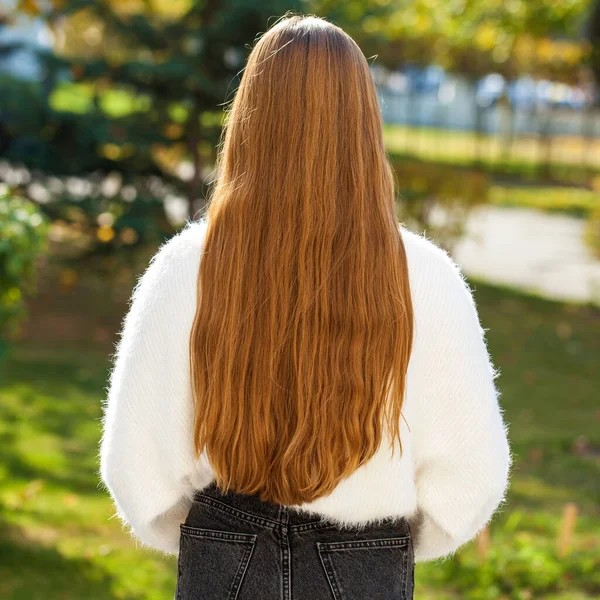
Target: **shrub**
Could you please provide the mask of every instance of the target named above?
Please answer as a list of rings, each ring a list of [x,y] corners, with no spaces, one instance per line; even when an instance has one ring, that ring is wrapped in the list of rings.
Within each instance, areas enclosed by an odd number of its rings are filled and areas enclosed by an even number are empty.
[[[46,249],[47,220],[34,203],[10,192],[6,186],[0,189],[0,340],[12,337],[18,331],[18,326],[25,315],[24,295],[35,291],[35,269],[37,257]]]
[[[490,182],[487,174],[476,170],[395,159],[391,161],[397,177],[398,208],[399,218],[411,228],[417,230],[427,230],[427,235],[433,238],[449,251],[463,235],[467,216],[472,208],[487,203],[489,199]]]
[[[435,578],[438,585],[456,591],[464,600],[529,600],[563,592],[576,590],[596,598],[600,590],[600,558],[595,547],[578,547],[562,558],[558,556],[555,541],[541,536],[531,529],[535,524],[530,520],[528,530],[515,531],[505,528],[495,539],[484,560],[478,557],[473,547],[462,549],[449,559],[435,566]]]

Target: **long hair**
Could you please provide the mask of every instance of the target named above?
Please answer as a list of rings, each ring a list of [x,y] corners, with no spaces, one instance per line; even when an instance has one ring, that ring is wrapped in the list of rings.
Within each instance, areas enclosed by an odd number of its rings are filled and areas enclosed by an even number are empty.
[[[354,40],[336,25],[319,17],[287,14],[259,38],[249,56],[233,101],[228,108],[217,161],[218,174],[208,203],[206,232],[198,279],[198,304],[189,345],[195,408],[194,442],[197,456],[205,450],[220,489],[258,495],[262,500],[289,505],[307,503],[326,495],[376,453],[385,434],[399,443],[406,374],[413,342],[413,314],[405,250],[394,208],[394,176],[383,144],[381,115],[375,87],[366,58]]]

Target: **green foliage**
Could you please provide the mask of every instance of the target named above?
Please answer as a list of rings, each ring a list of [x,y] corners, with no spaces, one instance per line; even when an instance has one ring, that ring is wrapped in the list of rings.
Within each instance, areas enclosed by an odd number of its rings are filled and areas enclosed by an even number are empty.
[[[491,190],[490,198],[492,203],[497,205],[532,208],[554,213],[562,213],[580,217],[584,217],[593,212],[596,207],[600,205],[600,192],[575,187],[557,186],[553,187],[535,186],[526,187],[494,185]]]
[[[410,2],[338,2],[330,0],[313,0],[312,5],[319,11],[334,14],[341,25],[354,35],[369,56],[376,55],[380,63],[392,67],[406,63],[426,65],[437,63],[452,71],[461,73],[469,77],[477,77],[490,72],[500,72],[511,79],[524,73],[576,82],[576,66],[590,59],[590,47],[581,37],[581,23],[588,15],[589,0],[542,0],[434,2],[430,0],[414,0]]]
[[[600,201],[598,201],[593,211],[590,212],[588,220],[586,224],[584,236],[585,240],[596,256],[600,259]]]
[[[0,191],[0,338],[12,336],[17,330],[18,325],[25,314],[24,295],[35,291],[35,270],[37,258],[46,247],[47,220],[33,203],[21,197],[12,195],[6,187]]]
[[[121,181],[113,175],[112,181],[116,181],[119,189],[114,195],[106,196],[101,193],[102,182],[86,179],[87,191],[82,197],[72,196],[65,192],[44,206],[44,212],[54,223],[56,233],[53,256],[59,259],[76,260],[85,259],[98,255],[128,254],[129,250],[137,247],[157,245],[172,235],[175,229],[166,217],[164,207],[164,199],[157,193],[152,192],[152,182],[136,181],[136,185],[121,185]],[[128,194],[136,196],[125,199]]]
[[[448,250],[463,236],[466,220],[471,209],[487,202],[490,184],[488,175],[479,171],[396,159],[391,162],[396,174],[398,196],[398,211],[400,220],[407,224],[409,228],[421,231],[426,229],[428,235],[435,239]]]
[[[461,592],[461,597],[467,600],[497,600],[501,599],[520,600],[545,597],[546,594],[574,588],[584,590],[592,594],[600,590],[598,578],[593,575],[600,567],[600,559],[595,551],[580,550],[569,554],[563,558],[558,557],[553,544],[527,531],[522,531],[512,535],[510,553],[501,545],[492,545],[485,560],[479,559],[474,552],[461,552],[439,566],[439,581],[451,585]],[[518,516],[518,511],[511,516]]]
[[[23,81],[4,76],[0,81],[2,92],[0,96],[0,126],[2,145],[0,153],[13,164],[21,164],[28,168],[59,175],[73,175],[98,171],[106,172],[113,171],[125,172],[134,170],[140,173],[161,173],[141,152],[137,156],[119,160],[120,156],[111,158],[103,149],[108,145],[120,141],[121,129],[101,111],[91,106],[83,115],[67,110],[57,110],[53,105],[51,96],[42,84]]]
[[[41,52],[39,57],[47,71],[46,81],[39,89],[15,90],[12,101],[0,100],[0,117],[4,112],[9,142],[4,154],[12,161],[57,174],[85,175],[91,172],[117,171],[126,178],[138,174],[160,176],[192,202],[205,197],[205,176],[212,168],[222,120],[204,119],[206,113],[220,113],[222,103],[235,88],[251,44],[258,32],[266,30],[271,18],[299,4],[293,0],[274,0],[258,3],[249,0],[226,3],[193,0],[168,6],[159,2],[126,3],[89,0],[66,0],[50,4],[40,15],[53,27],[61,29],[62,48],[58,43],[51,52]],[[88,92],[90,98],[80,97],[74,102],[64,102],[64,76]],[[191,175],[183,178],[178,168],[184,161],[192,168]],[[34,110],[23,100],[28,97],[33,101]],[[23,112],[34,112],[33,121]]]

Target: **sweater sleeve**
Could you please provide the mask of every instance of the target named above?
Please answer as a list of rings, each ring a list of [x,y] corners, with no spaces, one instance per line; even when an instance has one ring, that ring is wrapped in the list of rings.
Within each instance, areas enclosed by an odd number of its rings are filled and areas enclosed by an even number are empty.
[[[413,396],[416,402],[411,426],[417,490],[418,524],[415,536],[415,561],[421,562],[449,555],[478,534],[505,499],[512,460],[508,439],[508,430],[498,401],[500,394],[494,383],[498,375],[488,352],[485,336],[472,293],[460,269],[445,251],[428,241],[433,264],[420,279],[420,295],[415,322],[417,344],[414,350],[419,357],[419,377],[414,381]]]
[[[196,464],[193,449],[193,409],[189,368],[189,338],[195,314],[200,249],[198,243],[201,228],[189,221],[185,228],[161,246],[138,281],[131,296],[129,308],[123,322],[110,376],[102,423],[103,428],[100,446],[100,477],[113,499],[121,524],[129,526],[129,532],[144,545],[169,554],[177,554],[179,541],[179,523],[184,521],[192,502],[193,491],[189,477]]]

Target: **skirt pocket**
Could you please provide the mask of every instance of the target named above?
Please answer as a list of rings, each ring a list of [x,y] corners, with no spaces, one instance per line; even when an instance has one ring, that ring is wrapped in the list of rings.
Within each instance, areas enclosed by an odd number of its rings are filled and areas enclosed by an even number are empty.
[[[370,539],[350,540],[335,542],[317,542],[317,550],[335,600],[412,600],[413,590],[411,556],[411,541],[409,536]]]
[[[175,600],[235,600],[239,593],[256,543],[257,535],[253,534],[198,528],[180,524],[180,545],[178,561],[178,573]]]

